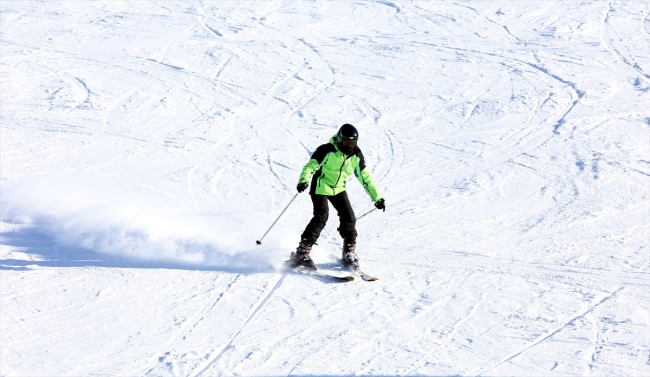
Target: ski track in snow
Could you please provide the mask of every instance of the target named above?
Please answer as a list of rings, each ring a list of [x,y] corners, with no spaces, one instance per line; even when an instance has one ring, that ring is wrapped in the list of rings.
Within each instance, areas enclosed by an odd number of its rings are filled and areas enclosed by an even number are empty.
[[[595,303],[584,310],[581,310],[575,315],[567,321],[562,323],[559,327],[547,334],[543,334],[528,345],[521,349],[514,352],[513,354],[509,355],[499,362],[482,370],[474,376],[479,376],[484,374],[502,364],[510,361],[524,352],[544,341],[561,331],[570,323],[592,311],[596,307],[612,297],[624,288],[619,288],[613,293],[604,295],[604,297],[597,299]],[[474,375],[471,371],[469,374]]]
[[[646,375],[650,370],[650,289],[648,188],[650,184],[649,101],[650,89],[650,15],[647,2],[397,2],[375,1],[188,3],[170,1],[162,3],[0,2],[3,35],[0,43],[1,115],[0,310],[1,376],[30,375],[469,375]],[[344,122],[357,126],[366,163],[388,205],[385,212],[375,211],[358,221],[358,250],[363,270],[380,277],[380,281],[342,283],[278,272],[311,216],[310,197],[299,194],[260,246],[254,244],[293,196],[299,172],[317,146],[327,141]],[[334,210],[312,254],[318,267],[336,269],[340,244]],[[357,216],[374,208],[354,177],[346,185]]]
[[[226,287],[225,291],[217,291],[196,313],[192,318],[185,323],[176,335],[172,337],[162,349],[154,358],[153,363],[156,364],[164,362],[166,358],[173,350],[178,343],[188,337],[190,334],[196,327],[199,322],[205,319],[206,314],[214,308],[227,290],[237,281],[239,275],[236,275]],[[152,373],[154,366],[146,370],[142,375],[147,375]]]
[[[212,352],[212,353],[203,364],[199,366],[196,370],[189,374],[190,377],[194,377],[202,375],[210,366],[216,362],[219,358],[231,345],[234,339],[238,336],[242,329],[255,315],[264,305],[282,283],[285,276],[275,276],[267,285],[267,290],[260,298],[256,304],[252,308],[241,324],[230,336],[227,343]]]

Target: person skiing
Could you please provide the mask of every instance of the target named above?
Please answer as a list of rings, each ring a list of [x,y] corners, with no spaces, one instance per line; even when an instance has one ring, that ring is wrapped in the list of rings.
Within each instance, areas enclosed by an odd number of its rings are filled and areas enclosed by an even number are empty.
[[[358,131],[352,124],[345,124],[340,127],[336,135],[332,136],[329,142],[318,147],[302,170],[296,190],[300,193],[307,189],[311,177],[311,188],[309,192],[313,205],[313,217],[306,227],[301,236],[301,240],[295,252],[292,252],[289,262],[291,268],[302,267],[315,270],[316,266],[309,255],[313,244],[317,241],[328,219],[329,213],[328,200],[338,212],[340,223],[338,230],[343,240],[342,261],[347,268],[359,269],[358,257],[355,252],[357,232],[355,228],[356,218],[348,198],[346,190],[346,180],[354,173],[377,209],[385,211],[385,200],[381,196],[366,167],[364,156],[357,145],[358,139]]]

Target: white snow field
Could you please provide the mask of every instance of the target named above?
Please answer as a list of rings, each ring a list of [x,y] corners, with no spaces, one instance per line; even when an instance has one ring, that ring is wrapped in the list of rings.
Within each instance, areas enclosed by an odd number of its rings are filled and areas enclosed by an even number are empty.
[[[283,1],[140,1],[1,1],[1,149],[0,376],[208,376],[371,375],[484,376],[541,375],[648,376],[650,367],[650,2],[507,1]],[[375,211],[358,221],[358,252],[363,270],[379,277],[379,281],[342,283],[284,272],[282,264],[296,246],[313,210],[307,193],[300,194],[258,247],[258,241],[296,193],[297,177],[312,152],[344,123],[356,125],[367,164],[388,206],[385,212]],[[341,246],[335,210],[311,255],[321,269],[337,269]],[[354,177],[347,188],[357,216],[375,208]]]

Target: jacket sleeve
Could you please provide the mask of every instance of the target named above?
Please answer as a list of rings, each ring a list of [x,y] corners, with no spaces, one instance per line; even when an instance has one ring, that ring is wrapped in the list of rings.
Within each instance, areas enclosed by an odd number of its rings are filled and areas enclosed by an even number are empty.
[[[355,175],[363,187],[365,191],[373,202],[377,202],[382,198],[368,170],[365,165],[365,160],[360,150],[357,155],[359,158],[359,164],[355,168]]]
[[[299,179],[299,183],[309,183],[312,176],[315,172],[319,170],[326,156],[330,153],[335,151],[334,145],[328,144],[323,144],[316,149],[308,163],[304,166],[301,172]]]
[[[313,174],[320,168],[320,164],[313,158],[309,160],[309,161],[303,168],[301,174],[300,173],[299,183],[309,183],[310,180]]]

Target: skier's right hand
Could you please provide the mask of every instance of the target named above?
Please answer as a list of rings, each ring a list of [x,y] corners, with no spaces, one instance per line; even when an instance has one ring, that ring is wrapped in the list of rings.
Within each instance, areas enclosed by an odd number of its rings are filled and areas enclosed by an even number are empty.
[[[307,189],[308,185],[307,183],[301,182],[297,184],[297,190],[300,194],[301,193]]]

